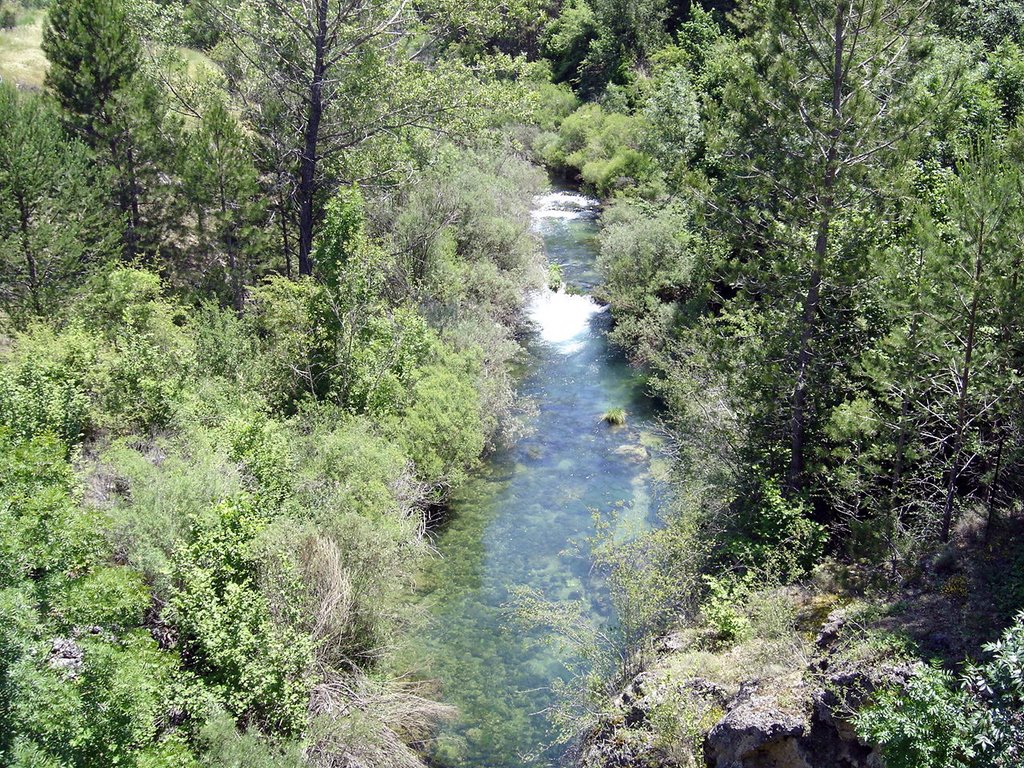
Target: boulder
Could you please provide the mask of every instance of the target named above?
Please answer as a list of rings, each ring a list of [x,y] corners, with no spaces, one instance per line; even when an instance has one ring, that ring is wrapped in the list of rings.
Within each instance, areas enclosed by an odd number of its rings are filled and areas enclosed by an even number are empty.
[[[704,752],[706,763],[711,768],[810,768],[806,762],[800,759],[795,746],[796,741],[807,734],[809,728],[805,717],[782,706],[777,695],[759,692],[757,683],[743,686],[720,721],[709,731],[705,739]]]

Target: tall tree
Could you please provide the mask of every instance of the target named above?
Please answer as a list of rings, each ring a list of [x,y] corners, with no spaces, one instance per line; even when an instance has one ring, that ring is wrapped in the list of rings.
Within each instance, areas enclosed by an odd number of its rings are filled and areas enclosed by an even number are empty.
[[[927,115],[923,105],[926,89],[915,88],[914,78],[922,65],[915,47],[925,31],[927,0],[776,0],[755,6],[743,20],[750,34],[747,67],[730,93],[734,139],[725,154],[740,184],[751,184],[770,201],[743,228],[762,240],[773,237],[772,253],[791,251],[800,297],[787,368],[792,378],[788,407],[788,445],[787,488],[792,494],[803,489],[808,425],[813,413],[813,369],[830,367],[829,358],[815,360],[825,345],[821,308],[824,293],[835,288],[837,247],[833,237],[837,222],[851,217],[865,203],[872,173],[898,156]]]
[[[133,30],[123,0],[56,0],[50,9],[44,29],[42,47],[50,63],[45,82],[62,106],[68,129],[93,150],[100,164],[111,170],[116,205],[124,221],[123,252],[126,259],[133,259],[141,252],[140,241],[145,223],[144,198],[157,174],[153,167],[154,155],[162,153],[164,109],[160,90],[140,76],[142,45]],[[155,249],[157,238],[152,238],[148,248]]]
[[[185,165],[182,176],[187,196],[196,214],[198,243],[204,255],[218,259],[222,268],[231,305],[237,310],[242,310],[245,285],[252,272],[252,262],[260,250],[263,238],[259,226],[263,222],[265,206],[259,201],[259,181],[249,141],[221,98],[216,98],[203,111],[198,125],[185,141]]]
[[[942,356],[946,375],[944,391],[951,407],[941,416],[948,428],[941,449],[947,463],[940,532],[941,540],[949,541],[961,477],[984,449],[983,440],[976,440],[972,451],[971,434],[979,435],[981,423],[1011,391],[999,347],[1000,315],[998,301],[1000,283],[1013,273],[1012,263],[1021,225],[1021,208],[1018,195],[1018,170],[992,141],[982,141],[959,171],[959,181],[949,198],[950,235],[935,244],[942,251],[941,270],[931,281],[935,305],[931,317],[941,319],[936,330],[947,340]]]
[[[232,87],[246,105],[246,114],[265,144],[263,154],[286,166],[269,170],[291,176],[290,214],[280,217],[283,227],[295,220],[299,274],[311,274],[314,266],[313,249],[314,236],[324,199],[343,181],[361,181],[365,170],[344,167],[348,151],[381,140],[402,142],[411,132],[423,129],[452,133],[476,114],[480,91],[469,67],[436,59],[436,43],[451,27],[443,2],[432,14],[420,13],[402,0],[258,0],[254,3],[232,4],[217,11],[231,33],[227,36],[234,50]]]
[[[12,86],[0,83],[0,286],[0,301],[8,315],[19,321],[54,310],[61,297],[96,264],[113,252],[116,229],[104,210],[101,188],[94,177],[87,148],[80,141],[67,141],[54,108],[39,95],[19,95]]]

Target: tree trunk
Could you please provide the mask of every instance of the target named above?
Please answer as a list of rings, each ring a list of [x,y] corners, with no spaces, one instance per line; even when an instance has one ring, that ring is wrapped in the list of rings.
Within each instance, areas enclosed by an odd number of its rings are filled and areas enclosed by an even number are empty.
[[[791,453],[787,479],[787,486],[790,492],[799,492],[803,487],[804,450],[807,414],[807,377],[812,355],[811,343],[819,305],[822,274],[820,255],[823,249],[827,247],[829,217],[825,214],[820,225],[816,250],[816,263],[810,275],[808,290],[804,302],[800,342],[797,365],[797,373],[792,402],[791,429]]]
[[[137,173],[133,147],[129,144],[126,157],[127,163],[127,196],[129,220],[126,232],[126,244],[130,259],[138,254],[138,234],[141,222],[139,203],[139,187],[137,181]]]
[[[994,526],[997,500],[1001,475],[1005,445],[1008,438],[1008,430],[1004,425],[1002,415],[996,418],[995,432],[998,436],[997,454],[987,501],[988,511],[985,530],[985,537],[987,542]],[[1010,364],[1010,351],[1017,321],[1017,315],[1012,304],[1008,306],[1004,305],[1003,318],[1000,336],[1002,350],[1000,355],[999,376],[1000,381],[1006,381]],[[1008,296],[1018,297],[1020,264],[1019,250],[1018,256],[1012,263]]]
[[[996,503],[998,492],[998,487],[1002,466],[1002,461],[1006,439],[1006,435],[1001,423],[997,423],[997,431],[1000,435],[999,439],[993,476],[989,489],[987,503],[988,511],[985,529],[985,541],[989,540],[994,525],[996,513]]]
[[[891,512],[901,489],[907,438],[909,429],[909,417],[913,390],[910,383],[913,376],[913,359],[903,362],[900,367],[901,377],[906,386],[901,400],[895,456],[891,480],[889,508]],[[911,324],[907,339],[907,347],[910,351],[915,348],[921,325],[921,294],[924,263],[924,250],[919,251],[915,274]]]
[[[316,0],[317,26],[314,41],[314,62],[310,82],[303,152],[300,159],[299,180],[296,192],[299,210],[299,275],[311,275],[313,270],[312,251],[316,192],[317,188],[318,141],[323,109],[323,87],[326,71],[326,59],[325,55],[328,21],[328,0]]]
[[[807,381],[813,354],[813,338],[815,334],[834,203],[834,189],[838,174],[838,143],[841,136],[841,114],[844,73],[843,60],[846,29],[846,22],[843,3],[837,3],[834,23],[832,87],[832,109],[833,125],[818,203],[819,219],[816,239],[814,260],[803,305],[796,379],[793,393],[790,432],[791,453],[787,477],[787,489],[791,494],[799,492],[803,488],[804,455],[807,421]]]
[[[126,148],[121,138],[115,137],[109,143],[111,158],[117,177],[118,208],[123,218],[124,229],[122,233],[122,257],[125,262],[133,262],[137,253],[137,226],[139,219],[139,209],[135,176],[134,157],[130,147]],[[113,131],[113,123],[108,120],[108,128]]]
[[[278,207],[280,216],[280,223],[283,253],[285,261],[285,273],[289,280],[292,276],[292,269],[291,248],[288,233],[288,209],[286,205],[283,192],[279,192],[279,203]]]
[[[974,273],[974,287],[969,318],[968,333],[965,345],[963,367],[959,380],[958,414],[953,453],[950,466],[942,520],[941,539],[943,543],[949,542],[956,488],[962,468],[960,466],[964,442],[966,424],[968,391],[970,381],[971,365],[974,349],[978,310],[981,292],[980,285],[984,247],[985,230],[983,221],[980,225]]]
[[[40,306],[38,294],[39,286],[37,262],[31,247],[30,232],[30,211],[23,195],[17,194],[17,201],[19,212],[20,230],[23,254],[25,258],[28,277],[28,284],[32,309],[36,312],[40,312]]]

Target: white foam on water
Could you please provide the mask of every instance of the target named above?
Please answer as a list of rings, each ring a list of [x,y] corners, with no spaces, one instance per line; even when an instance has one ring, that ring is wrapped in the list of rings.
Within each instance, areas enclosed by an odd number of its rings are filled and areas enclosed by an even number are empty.
[[[534,208],[531,215],[536,219],[573,219],[596,215],[599,204],[598,200],[579,194],[567,192],[551,192],[534,198]]]
[[[582,348],[585,338],[590,331],[590,318],[606,310],[600,306],[589,296],[569,294],[561,290],[557,292],[546,289],[535,293],[528,306],[528,315],[538,328],[542,340],[564,353],[569,354]]]

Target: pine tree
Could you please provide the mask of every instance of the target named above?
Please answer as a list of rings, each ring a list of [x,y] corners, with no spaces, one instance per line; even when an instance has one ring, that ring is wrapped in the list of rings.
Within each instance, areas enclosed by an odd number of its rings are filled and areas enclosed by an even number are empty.
[[[38,95],[18,96],[13,87],[0,84],[0,286],[0,300],[7,314],[19,323],[30,316],[51,313],[91,268],[108,257],[115,248],[117,229],[103,205],[102,192],[95,180],[87,148],[78,140],[67,142],[54,109]]]
[[[251,276],[254,259],[263,243],[258,227],[264,218],[265,206],[258,200],[259,182],[249,141],[221,99],[216,99],[204,110],[198,128],[187,137],[183,178],[187,198],[195,209],[200,250],[222,262],[229,301],[236,310],[241,310],[244,299],[244,286]]]
[[[94,147],[114,140],[116,116],[116,100],[130,84],[139,69],[142,51],[138,38],[130,31],[125,7],[120,0],[56,0],[52,6],[44,29],[42,47],[50,63],[45,82],[55,95],[64,110],[69,126]]]
[[[843,332],[827,323],[821,309],[848,291],[836,232],[867,213],[874,177],[881,168],[903,156],[909,140],[927,118],[933,93],[949,90],[942,83],[930,89],[917,87],[916,77],[924,68],[914,46],[923,38],[927,3],[910,0],[889,4],[880,0],[778,0],[753,6],[747,19],[749,63],[726,94],[731,117],[724,129],[735,138],[725,150],[733,199],[726,207],[739,216],[747,248],[754,240],[751,282],[779,281],[779,297],[801,296],[798,305],[782,319],[786,326],[768,334],[787,338],[781,372],[790,378],[788,403],[781,409],[789,456],[785,484],[792,495],[805,487],[805,452],[816,417],[828,410],[814,401],[829,390],[819,378],[831,376],[835,355],[848,353],[838,342]]]
[[[63,109],[65,123],[71,133],[81,138],[93,151],[98,163],[111,173],[115,205],[123,221],[123,257],[131,262],[140,254],[152,254],[160,247],[163,207],[157,202],[159,167],[168,167],[167,137],[174,127],[165,121],[166,111],[162,91],[140,73],[143,47],[131,29],[129,16],[121,0],[57,0],[51,9],[43,34],[43,48],[50,63],[45,81]]]

